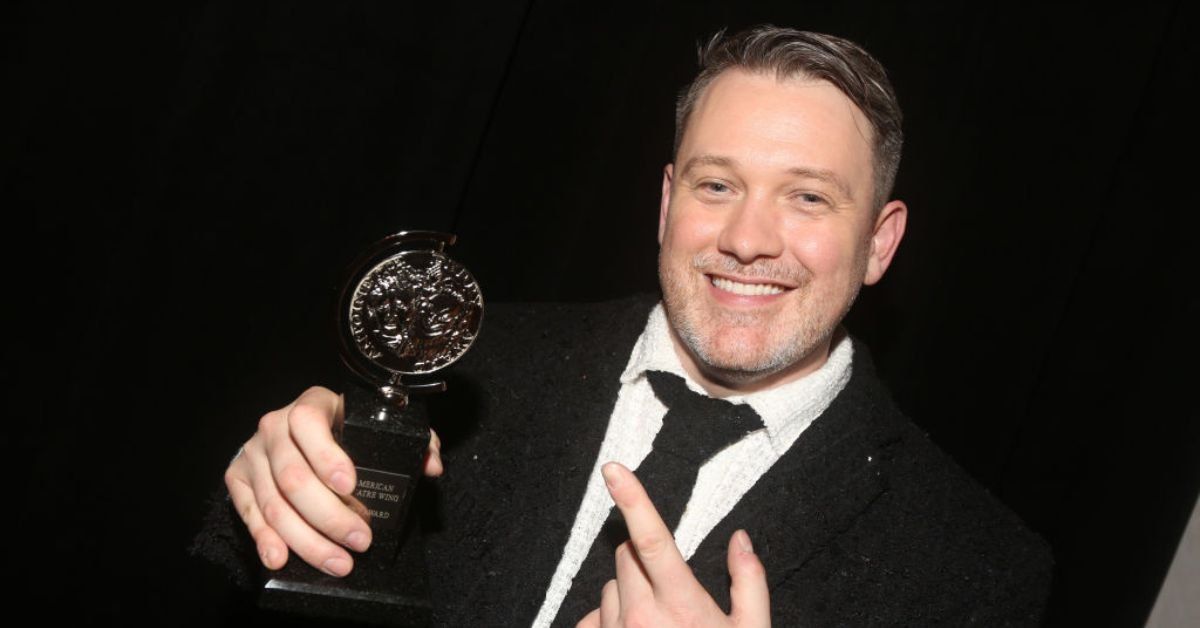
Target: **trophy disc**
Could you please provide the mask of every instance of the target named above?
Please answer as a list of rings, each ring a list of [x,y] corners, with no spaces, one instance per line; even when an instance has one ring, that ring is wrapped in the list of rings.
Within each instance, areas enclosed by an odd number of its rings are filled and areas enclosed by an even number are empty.
[[[483,315],[482,295],[474,278],[464,267],[440,252],[441,246],[453,237],[426,232],[406,232],[388,238],[357,268],[344,290],[339,315],[343,341],[343,356],[351,368],[377,385],[397,384],[399,375],[423,375],[435,372],[455,362],[470,348],[479,332]],[[436,248],[410,248],[414,242],[434,243]]]

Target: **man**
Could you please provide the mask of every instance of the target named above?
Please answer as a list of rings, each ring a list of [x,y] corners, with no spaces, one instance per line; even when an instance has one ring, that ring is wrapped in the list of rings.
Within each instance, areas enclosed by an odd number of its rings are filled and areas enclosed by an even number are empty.
[[[716,36],[701,52],[702,72],[679,99],[674,162],[664,169],[658,228],[662,303],[500,310],[460,369],[483,395],[477,427],[450,451],[428,543],[438,622],[453,625],[726,625],[899,623],[1033,623],[1045,598],[1050,563],[1043,543],[943,456],[891,406],[862,348],[838,327],[861,287],[881,280],[905,232],[907,207],[889,198],[902,147],[899,108],[882,67],[856,44],[826,35],[763,26],[725,39]],[[354,490],[354,466],[330,437],[342,401],[329,390],[314,387],[283,409],[267,414],[225,474],[231,499],[267,568],[280,568],[291,553],[333,576],[353,569],[353,554],[370,546],[370,528],[340,499]],[[664,523],[655,506],[670,495],[648,495],[636,475],[666,443],[666,381],[660,371],[680,377],[683,385],[754,418],[755,427],[700,463],[678,522]],[[601,531],[614,501],[631,538],[612,552]],[[441,444],[433,437],[425,470],[430,477],[442,474]]]

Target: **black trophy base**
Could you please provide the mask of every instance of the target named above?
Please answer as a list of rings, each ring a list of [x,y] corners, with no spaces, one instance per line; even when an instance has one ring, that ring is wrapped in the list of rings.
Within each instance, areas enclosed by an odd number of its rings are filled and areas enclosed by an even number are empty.
[[[259,601],[261,607],[297,615],[364,624],[399,626],[427,626],[431,613],[420,531],[416,518],[408,516],[430,436],[425,405],[418,398],[401,410],[381,402],[375,392],[355,383],[346,386],[345,419],[338,437],[344,450],[355,463],[358,484],[354,496],[370,514],[373,542],[366,553],[355,554],[353,571],[344,578],[330,577],[293,556],[282,570],[268,573]]]
[[[355,561],[353,571],[344,578],[329,576],[312,567],[293,554],[283,569],[266,573],[266,581],[259,596],[259,607],[295,615],[371,625],[402,626],[409,627],[426,626],[430,623],[431,613],[420,535],[414,526],[408,526],[399,554],[392,556],[373,548],[362,554],[353,553]]]

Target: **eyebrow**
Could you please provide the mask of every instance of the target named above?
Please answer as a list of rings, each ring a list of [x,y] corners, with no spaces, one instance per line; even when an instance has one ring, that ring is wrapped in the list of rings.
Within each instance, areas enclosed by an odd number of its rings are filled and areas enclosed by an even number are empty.
[[[801,177],[816,179],[827,183],[837,188],[848,200],[853,201],[854,197],[849,185],[832,171],[823,169],[819,169],[800,167],[794,167],[787,170],[788,173]]]
[[[686,175],[697,166],[711,166],[731,168],[736,168],[737,164],[736,160],[728,157],[724,157],[708,154],[702,154],[691,158],[686,162],[680,173],[681,177]]]
[[[788,169],[787,173],[798,177],[816,179],[834,186],[848,199],[853,201],[853,194],[849,186],[831,170],[803,167],[793,167]],[[738,167],[738,162],[730,157],[719,156],[710,154],[703,154],[690,158],[684,165],[679,176],[684,177],[693,169],[700,166],[709,166],[729,168],[734,168]]]

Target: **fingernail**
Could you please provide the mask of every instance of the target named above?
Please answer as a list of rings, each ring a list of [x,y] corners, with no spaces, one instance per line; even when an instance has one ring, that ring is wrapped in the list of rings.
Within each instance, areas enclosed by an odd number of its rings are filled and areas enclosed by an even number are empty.
[[[342,471],[337,471],[332,474],[330,480],[334,490],[342,494],[348,494],[355,488],[348,474]]]
[[[614,463],[608,463],[602,467],[602,474],[608,487],[611,488],[616,488],[619,483],[619,473]]]
[[[370,541],[365,533],[358,531],[353,531],[345,537],[345,544],[356,551],[364,551],[368,548]]]
[[[269,568],[273,568],[277,554],[275,548],[271,547],[267,547],[262,551],[260,555],[265,565]]]
[[[737,533],[737,539],[741,549],[745,553],[754,554],[754,549],[748,534],[745,530],[739,530]]]
[[[322,566],[322,571],[330,575],[338,577],[346,575],[350,570],[350,562],[343,558],[332,558],[325,561]]]

